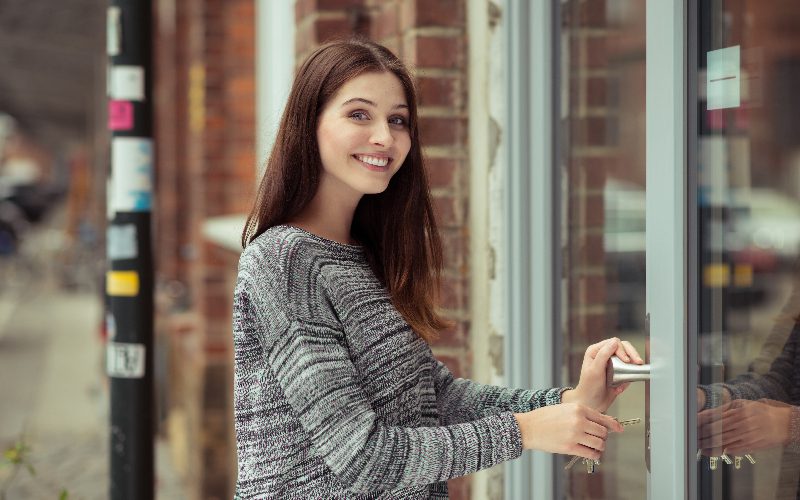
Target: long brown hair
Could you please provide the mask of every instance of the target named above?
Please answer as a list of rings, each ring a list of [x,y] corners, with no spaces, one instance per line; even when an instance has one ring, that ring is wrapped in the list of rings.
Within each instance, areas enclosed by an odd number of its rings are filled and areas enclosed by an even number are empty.
[[[436,226],[422,154],[418,131],[416,90],[412,78],[403,63],[388,48],[362,38],[327,43],[316,50],[302,63],[292,86],[273,148],[242,235],[242,246],[246,245],[268,228],[291,221],[311,202],[318,188],[322,166],[316,136],[318,118],[328,100],[350,79],[368,72],[391,72],[399,79],[404,89],[409,109],[410,150],[403,164],[382,193],[364,195],[356,208],[351,228],[351,236],[362,244],[372,270],[387,289],[394,305],[417,334],[426,341],[435,340],[439,331],[451,325],[436,310],[442,263],[441,241]]]

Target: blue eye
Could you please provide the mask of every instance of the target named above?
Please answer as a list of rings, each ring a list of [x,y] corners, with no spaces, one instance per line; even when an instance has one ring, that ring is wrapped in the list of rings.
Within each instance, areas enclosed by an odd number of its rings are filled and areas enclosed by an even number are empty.
[[[390,124],[394,125],[405,126],[409,123],[407,121],[404,117],[400,116],[396,116],[389,119]]]

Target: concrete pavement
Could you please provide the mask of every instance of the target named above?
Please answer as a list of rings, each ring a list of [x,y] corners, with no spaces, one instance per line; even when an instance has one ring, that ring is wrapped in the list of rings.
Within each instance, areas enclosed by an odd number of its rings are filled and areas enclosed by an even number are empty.
[[[12,290],[7,287],[0,290],[0,435],[0,446],[4,450],[23,437],[30,448],[29,460],[36,470],[35,477],[21,469],[8,484],[12,469],[7,467],[0,468],[0,493],[4,490],[8,499],[56,499],[63,488],[69,493],[69,499],[108,499],[109,424],[108,417],[108,386],[103,364],[103,344],[98,334],[101,321],[101,297],[96,291],[86,290],[68,292],[60,289],[49,274],[28,281],[26,285]],[[157,499],[185,499],[179,480],[171,467],[165,444],[157,439]]]

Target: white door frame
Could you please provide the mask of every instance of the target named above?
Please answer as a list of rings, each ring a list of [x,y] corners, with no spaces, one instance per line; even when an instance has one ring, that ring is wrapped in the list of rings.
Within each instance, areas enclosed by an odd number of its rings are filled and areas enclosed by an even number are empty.
[[[690,485],[688,468],[695,466],[694,460],[690,460],[687,434],[688,396],[695,393],[687,391],[688,356],[687,277],[687,134],[686,67],[687,9],[685,0],[646,0],[646,172],[647,180],[646,201],[646,268],[647,310],[650,316],[650,354],[651,372],[650,393],[659,396],[650,400],[650,452],[649,499],[654,500],[688,498],[695,493]]]

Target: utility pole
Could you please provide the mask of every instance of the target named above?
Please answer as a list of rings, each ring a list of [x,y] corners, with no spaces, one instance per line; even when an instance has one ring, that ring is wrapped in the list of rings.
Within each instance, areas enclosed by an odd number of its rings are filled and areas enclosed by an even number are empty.
[[[107,351],[107,372],[110,378],[111,420],[110,451],[110,500],[150,500],[154,498],[154,339],[153,260],[151,238],[151,213],[153,197],[152,78],[152,6],[150,0],[110,0],[107,13],[107,52],[109,56],[108,87],[108,125],[111,132],[111,165],[107,193],[107,213],[109,220],[107,236],[107,254],[109,265],[106,277],[108,346]]]

